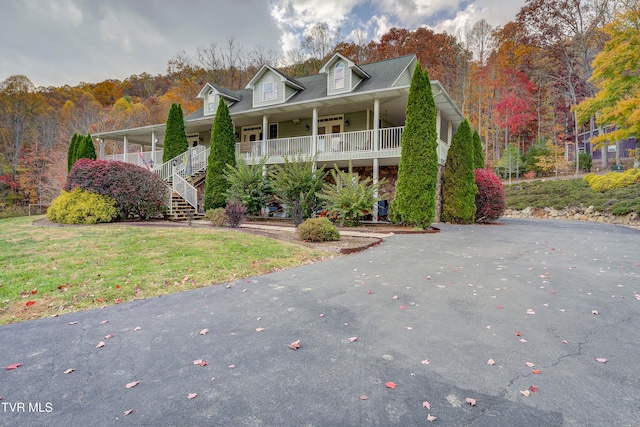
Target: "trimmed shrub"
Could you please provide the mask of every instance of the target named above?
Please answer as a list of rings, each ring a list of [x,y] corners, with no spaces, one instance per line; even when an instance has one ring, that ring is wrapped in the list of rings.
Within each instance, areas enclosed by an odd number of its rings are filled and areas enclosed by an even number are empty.
[[[475,130],[472,136],[473,142],[474,148],[473,146],[474,158],[474,169],[482,169],[485,167],[485,163],[481,138],[477,130]]]
[[[603,192],[617,188],[623,188],[635,184],[640,176],[640,169],[628,169],[622,173],[616,172],[610,172],[604,175],[587,174],[583,179],[587,183],[588,183],[592,190],[599,192]]]
[[[144,168],[131,164],[121,162],[98,160],[78,159],[74,165],[68,176],[64,190],[69,191],[76,187],[98,194],[111,196],[115,199],[122,219],[138,217],[142,219],[149,219],[165,213],[169,199],[167,186],[160,177]]]
[[[96,160],[97,156],[95,150],[93,140],[90,134],[84,136],[80,136],[77,141],[77,146],[76,153],[75,157],[76,161],[82,158],[93,160]]]
[[[74,133],[68,148],[68,157],[67,161],[68,165],[68,173],[72,167],[76,160],[76,153],[79,143],[84,136]]]
[[[245,208],[237,199],[233,199],[229,201],[224,209],[227,219],[227,223],[231,228],[235,228],[239,227],[244,220],[246,212]]]
[[[230,115],[229,110],[224,100],[221,97],[212,126],[210,142],[210,153],[208,157],[208,163],[205,180],[204,203],[205,210],[212,208],[224,207],[227,200],[227,192],[230,186],[225,173],[227,169],[227,165],[234,167],[236,163],[236,154],[235,149],[236,145],[234,127]]]
[[[256,216],[260,214],[261,209],[266,206],[269,196],[271,192],[269,179],[268,175],[263,173],[263,168],[265,164],[266,158],[264,158],[257,164],[247,165],[243,158],[239,157],[235,166],[227,164],[225,174],[229,187],[226,193],[227,199],[237,198],[246,208],[248,214]]]
[[[336,226],[332,224],[330,220],[324,217],[322,218],[311,218],[306,220],[298,226],[298,232],[302,240],[313,242],[332,241],[340,240],[341,236]]]
[[[188,143],[185,130],[183,113],[179,103],[173,103],[170,108],[167,119],[165,131],[163,156],[162,161],[166,162],[183,153],[188,150]]]
[[[211,227],[222,227],[226,226],[228,219],[224,208],[218,208],[214,209],[210,209],[205,212],[204,219],[211,222]]]
[[[67,224],[87,224],[106,223],[111,222],[118,217],[119,213],[116,205],[116,201],[110,196],[101,195],[82,190],[77,187],[70,192],[63,191],[59,196],[52,201],[51,205],[48,209],[46,216],[52,222]]]
[[[484,169],[475,169],[475,184],[477,185],[478,191],[475,197],[476,212],[475,215],[475,222],[490,222],[500,217],[506,208],[506,199],[504,187],[496,174],[490,170]]]
[[[469,224],[474,222],[476,208],[475,199],[478,190],[475,183],[474,168],[473,136],[468,122],[466,118],[460,125],[454,135],[448,152],[442,179],[442,221],[460,224]]]

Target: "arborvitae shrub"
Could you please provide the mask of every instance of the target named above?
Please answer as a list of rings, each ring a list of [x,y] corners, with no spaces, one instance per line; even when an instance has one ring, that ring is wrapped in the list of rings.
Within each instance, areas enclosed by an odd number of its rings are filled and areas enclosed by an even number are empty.
[[[110,196],[101,195],[82,190],[77,187],[70,192],[63,191],[58,197],[54,199],[47,211],[47,218],[53,222],[67,224],[86,224],[107,223],[112,221],[118,217],[119,213],[116,205],[116,201]]]
[[[239,227],[244,220],[246,212],[245,208],[237,199],[233,199],[229,201],[224,209],[227,219],[227,223],[231,228],[235,228]]]
[[[131,164],[121,162],[98,160],[79,159],[72,168],[68,176],[64,189],[68,191],[76,187],[99,194],[111,196],[116,200],[120,214],[123,219],[138,217],[143,220],[159,216],[165,212],[169,198],[169,190],[160,177],[144,168]]]
[[[475,169],[475,181],[478,191],[475,197],[476,212],[475,217],[475,222],[490,222],[500,217],[506,208],[506,199],[504,187],[500,180],[494,172],[486,169]]]
[[[97,158],[94,145],[92,138],[90,134],[84,136],[80,136],[77,143],[76,156],[75,155],[76,160],[83,158],[92,160],[96,160]]]
[[[475,198],[477,191],[475,183],[473,138],[468,121],[465,119],[460,125],[453,137],[447,156],[442,179],[443,192],[442,199],[442,221],[460,224],[469,224],[474,222],[475,212]]]
[[[340,240],[340,234],[336,226],[327,218],[323,217],[324,218],[311,218],[306,220],[298,226],[298,232],[302,240],[313,242],[332,241]]]
[[[204,203],[205,210],[212,208],[224,207],[226,202],[227,192],[230,186],[225,175],[227,169],[227,165],[235,166],[236,160],[235,145],[236,147],[234,127],[228,108],[225,102],[221,99],[219,103],[212,127],[210,143],[211,148],[209,156],[205,182]]]
[[[214,209],[210,209],[205,212],[204,219],[211,222],[211,227],[222,227],[226,226],[228,219],[224,208],[218,208]]]

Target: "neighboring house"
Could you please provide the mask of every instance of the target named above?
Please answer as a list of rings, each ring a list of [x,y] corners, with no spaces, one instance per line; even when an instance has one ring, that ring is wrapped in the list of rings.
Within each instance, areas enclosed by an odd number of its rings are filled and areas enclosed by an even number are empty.
[[[285,157],[317,155],[317,165],[330,168],[336,165],[346,167],[351,159],[355,171],[363,176],[370,176],[374,181],[385,178],[387,199],[392,200],[401,150],[401,137],[404,127],[409,88],[417,59],[412,55],[366,64],[358,65],[338,53],[323,65],[318,74],[292,79],[271,66],[263,66],[243,90],[228,90],[212,84],[206,84],[198,95],[204,106],[184,120],[192,156],[182,155],[162,166],[161,161],[165,124],[95,134],[100,146],[100,158],[117,160],[150,166],[166,180],[171,181],[174,189],[194,207],[198,208],[198,192],[191,184],[198,185],[197,175],[205,169],[213,119],[221,98],[228,104],[235,129],[237,153],[249,163],[258,163],[265,155],[267,165],[283,164]],[[438,81],[431,81],[437,112],[438,151],[439,165],[444,165],[452,136],[464,117]],[[123,154],[104,156],[104,140],[123,142]],[[130,153],[132,144],[138,145],[136,153]]]

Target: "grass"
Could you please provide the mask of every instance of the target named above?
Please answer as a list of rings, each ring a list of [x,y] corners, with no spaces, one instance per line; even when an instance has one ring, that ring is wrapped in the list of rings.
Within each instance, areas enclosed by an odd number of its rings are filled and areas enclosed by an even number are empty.
[[[549,207],[560,209],[567,207],[588,207],[593,205],[596,210],[601,211],[608,210],[616,215],[622,215],[632,212],[640,212],[640,184],[636,184],[623,188],[610,190],[602,193],[593,191],[582,178],[565,180],[539,180],[528,182],[522,182],[505,185],[505,190],[508,208],[521,210],[527,207]]]
[[[308,263],[330,254],[246,233],[199,228],[136,227],[116,224],[89,226],[52,227],[31,225],[36,217],[0,219],[0,324],[86,309],[222,283]]]

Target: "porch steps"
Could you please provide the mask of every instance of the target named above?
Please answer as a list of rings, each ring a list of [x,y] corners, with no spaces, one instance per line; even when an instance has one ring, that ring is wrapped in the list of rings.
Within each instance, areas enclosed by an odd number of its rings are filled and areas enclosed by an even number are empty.
[[[190,219],[198,219],[203,218],[203,215],[197,212],[195,208],[188,204],[181,196],[174,192],[171,199],[172,209],[169,215],[169,220],[176,221],[187,221]]]

